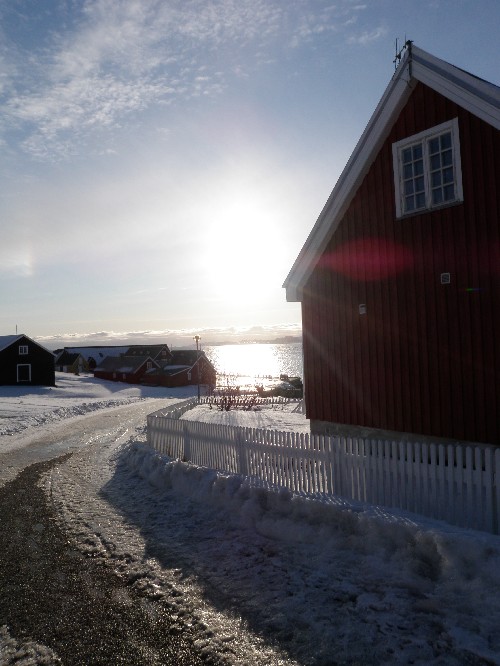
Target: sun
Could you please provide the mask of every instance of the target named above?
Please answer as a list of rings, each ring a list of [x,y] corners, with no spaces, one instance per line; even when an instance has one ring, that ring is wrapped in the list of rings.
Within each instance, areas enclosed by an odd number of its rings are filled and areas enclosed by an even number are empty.
[[[242,299],[249,303],[257,302],[260,294],[271,285],[280,286],[284,278],[279,255],[280,245],[276,230],[276,220],[273,220],[273,209],[266,206],[264,202],[249,193],[247,196],[241,194],[224,202],[211,221],[204,235],[203,259],[204,274],[212,294],[216,294],[218,299],[230,303]]]

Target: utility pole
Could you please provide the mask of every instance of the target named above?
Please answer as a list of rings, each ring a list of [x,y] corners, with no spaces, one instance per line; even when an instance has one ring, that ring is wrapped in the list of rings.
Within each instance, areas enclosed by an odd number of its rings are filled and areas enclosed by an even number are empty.
[[[196,343],[197,357],[196,366],[197,364],[197,393],[198,403],[200,400],[200,356],[201,342],[200,344],[201,337],[198,335],[194,335],[194,339]]]

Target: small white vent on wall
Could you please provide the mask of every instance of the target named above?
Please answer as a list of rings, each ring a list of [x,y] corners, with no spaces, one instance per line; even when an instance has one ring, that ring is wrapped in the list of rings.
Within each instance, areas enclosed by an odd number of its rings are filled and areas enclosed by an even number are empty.
[[[361,315],[365,315],[367,311],[367,309],[366,304],[359,304],[359,314]]]
[[[451,283],[451,274],[447,272],[445,273],[441,273],[440,280],[442,285],[447,285]]]

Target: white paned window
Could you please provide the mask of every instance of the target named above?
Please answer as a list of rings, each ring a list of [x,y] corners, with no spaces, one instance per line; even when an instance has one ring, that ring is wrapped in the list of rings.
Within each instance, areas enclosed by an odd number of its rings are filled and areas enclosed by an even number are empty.
[[[19,348],[19,355],[26,355],[29,353],[28,350],[28,346],[26,345],[20,345]]]
[[[412,136],[393,144],[393,160],[397,218],[414,214],[463,201],[458,119],[453,120]]]

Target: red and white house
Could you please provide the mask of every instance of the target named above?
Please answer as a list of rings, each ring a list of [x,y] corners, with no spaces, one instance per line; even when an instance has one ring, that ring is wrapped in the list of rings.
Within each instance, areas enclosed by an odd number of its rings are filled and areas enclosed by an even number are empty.
[[[404,55],[347,164],[285,281],[287,300],[301,302],[302,310],[306,412],[314,431],[366,433],[384,431],[412,433],[455,440],[500,444],[500,205],[500,88],[407,43]]]

